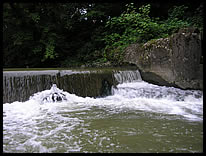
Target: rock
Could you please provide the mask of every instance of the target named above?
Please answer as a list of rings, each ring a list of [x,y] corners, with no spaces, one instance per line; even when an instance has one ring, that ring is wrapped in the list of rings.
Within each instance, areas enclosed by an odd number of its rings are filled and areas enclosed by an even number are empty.
[[[201,50],[201,41],[200,34],[198,30],[193,28],[185,28],[181,29],[176,33],[167,38],[161,38],[156,40],[152,40],[148,42],[143,45],[138,44],[132,44],[126,48],[124,58],[124,62],[133,63],[138,67],[141,72],[143,80],[154,83],[160,85],[172,86],[179,87],[183,89],[203,89],[202,81],[202,77],[198,75],[202,72],[200,66]]]
[[[43,102],[57,102],[66,101],[67,99],[66,100],[66,95],[64,93],[63,94],[61,90],[57,88],[56,84],[53,84],[50,90],[50,91],[49,95],[48,95],[43,98]]]

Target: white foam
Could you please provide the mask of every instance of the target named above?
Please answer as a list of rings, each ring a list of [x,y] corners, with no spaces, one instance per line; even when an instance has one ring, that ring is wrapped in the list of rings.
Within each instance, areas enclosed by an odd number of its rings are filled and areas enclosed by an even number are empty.
[[[203,96],[201,91],[182,90],[172,87],[168,87],[155,85],[143,81],[135,82],[119,84],[115,90],[113,87],[113,95],[103,98],[96,99],[87,97],[85,98],[76,96],[76,95],[61,91],[66,95],[67,101],[59,103],[41,103],[43,97],[49,94],[50,90],[46,90],[35,94],[31,97],[29,101],[23,102],[14,102],[10,104],[3,104],[3,111],[11,118],[29,118],[36,115],[45,111],[53,113],[58,113],[61,109],[66,108],[68,111],[87,110],[94,106],[105,107],[111,108],[115,112],[121,111],[123,109],[139,110],[159,113],[180,115],[190,120],[197,119],[202,120],[203,108]],[[57,87],[56,90],[60,90]]]

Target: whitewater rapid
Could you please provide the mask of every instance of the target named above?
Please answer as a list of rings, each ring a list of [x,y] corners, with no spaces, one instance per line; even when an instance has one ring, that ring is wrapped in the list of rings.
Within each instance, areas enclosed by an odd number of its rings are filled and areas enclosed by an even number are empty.
[[[115,112],[123,111],[125,109],[138,110],[152,112],[156,113],[171,114],[181,116],[188,120],[202,120],[203,116],[203,95],[201,91],[191,90],[182,90],[177,88],[171,87],[160,86],[148,83],[144,81],[140,81],[138,82],[130,82],[119,84],[116,88],[112,88],[112,95],[102,98],[95,98],[87,97],[85,98],[76,96],[75,94],[71,94],[65,91],[63,91],[67,100],[62,102],[47,102],[42,105],[42,98],[51,90],[46,90],[35,94],[31,96],[29,100],[25,102],[19,102],[7,103],[3,105],[3,112],[6,117],[15,118],[19,118],[20,115],[23,118],[33,114],[36,115],[45,109],[56,109],[63,106],[68,107],[78,105],[86,109],[95,106],[102,107],[106,107],[111,109]]]

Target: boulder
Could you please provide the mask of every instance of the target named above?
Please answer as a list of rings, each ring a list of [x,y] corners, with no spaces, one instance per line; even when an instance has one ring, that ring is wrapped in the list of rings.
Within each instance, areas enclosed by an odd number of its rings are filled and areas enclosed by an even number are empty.
[[[178,87],[184,89],[203,89],[202,80],[203,79],[202,74],[202,69],[200,66],[201,50],[201,37],[200,33],[197,29],[193,28],[185,28],[181,29],[176,33],[167,38],[162,38],[150,41],[142,45],[138,44],[132,44],[126,48],[124,55],[124,62],[132,63],[136,65],[139,69],[141,73],[143,80],[154,83],[160,85],[173,86]]]

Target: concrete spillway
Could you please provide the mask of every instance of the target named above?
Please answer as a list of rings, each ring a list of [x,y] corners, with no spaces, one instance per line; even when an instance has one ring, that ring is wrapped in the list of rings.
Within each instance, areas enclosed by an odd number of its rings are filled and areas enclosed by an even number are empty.
[[[53,70],[31,71],[7,71],[3,72],[3,103],[10,103],[16,101],[24,101],[28,100],[31,95],[37,92],[47,89],[51,88],[52,84],[56,84],[58,88],[62,89],[73,94],[84,97],[88,96],[89,97],[95,97],[106,96],[111,94],[111,87],[123,82],[128,82],[132,80],[142,80],[138,70],[121,69],[119,68],[117,69],[113,68],[111,69],[75,70]]]

